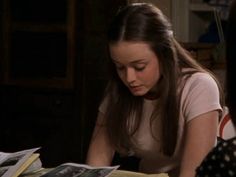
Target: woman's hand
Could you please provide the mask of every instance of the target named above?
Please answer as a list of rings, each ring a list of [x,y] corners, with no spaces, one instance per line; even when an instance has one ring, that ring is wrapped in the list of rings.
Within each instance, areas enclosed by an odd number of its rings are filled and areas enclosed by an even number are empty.
[[[110,145],[107,134],[106,127],[97,123],[94,130],[87,155],[86,163],[89,165],[94,166],[110,166],[113,159],[114,153],[115,152],[111,145]],[[104,114],[100,113],[98,115],[98,120],[102,120],[103,119],[103,115]]]

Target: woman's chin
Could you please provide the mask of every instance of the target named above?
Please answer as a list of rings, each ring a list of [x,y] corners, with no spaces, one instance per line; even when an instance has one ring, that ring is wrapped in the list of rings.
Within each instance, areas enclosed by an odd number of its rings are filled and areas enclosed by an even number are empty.
[[[132,95],[137,96],[143,96],[147,94],[148,92],[148,90],[142,87],[136,87],[134,88],[129,88],[129,89],[132,94]]]
[[[141,92],[143,91],[135,92],[131,91],[132,95],[137,96],[143,96],[147,94],[147,92]]]

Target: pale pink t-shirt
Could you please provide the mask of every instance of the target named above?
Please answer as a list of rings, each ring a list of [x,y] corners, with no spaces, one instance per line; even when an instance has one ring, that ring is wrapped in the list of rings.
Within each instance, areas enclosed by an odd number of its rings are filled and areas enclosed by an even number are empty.
[[[178,170],[180,164],[180,160],[182,155],[184,130],[186,123],[190,121],[194,118],[202,114],[215,110],[222,110],[219,100],[219,90],[216,83],[212,77],[205,73],[195,73],[189,78],[183,88],[181,99],[180,109],[179,126],[179,130],[178,134],[177,145],[173,156],[171,157],[164,156],[160,149],[161,144],[158,131],[160,131],[160,127],[159,129],[160,123],[157,118],[155,123],[151,124],[157,126],[152,128],[155,132],[155,140],[151,134],[151,129],[149,121],[152,113],[155,106],[158,106],[158,100],[150,100],[144,99],[144,104],[143,109],[144,115],[142,119],[141,125],[137,132],[135,133],[134,138],[138,146],[132,149],[134,151],[134,155],[141,158],[140,165],[140,172],[151,173],[169,172]],[[105,112],[107,103],[104,101],[99,108],[99,111],[103,113]]]

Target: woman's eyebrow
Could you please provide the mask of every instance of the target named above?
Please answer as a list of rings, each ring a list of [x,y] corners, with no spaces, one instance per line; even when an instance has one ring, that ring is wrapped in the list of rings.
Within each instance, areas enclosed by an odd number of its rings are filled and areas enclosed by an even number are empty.
[[[139,63],[146,62],[146,59],[137,59],[130,62],[132,64]],[[123,64],[118,61],[114,59],[112,59],[113,62],[119,64]]]
[[[148,61],[145,59],[137,59],[139,60],[135,60],[129,63],[142,63]]]

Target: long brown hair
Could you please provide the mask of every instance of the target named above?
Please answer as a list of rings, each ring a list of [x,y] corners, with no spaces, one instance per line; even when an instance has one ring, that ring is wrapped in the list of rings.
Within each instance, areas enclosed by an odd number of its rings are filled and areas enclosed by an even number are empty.
[[[151,4],[145,3],[134,3],[136,4],[131,4],[121,9],[112,22],[108,32],[108,40],[110,45],[118,43],[119,41],[142,42],[147,43],[159,59],[160,65],[162,72],[162,76],[158,84],[159,94],[158,103],[151,118],[150,124],[151,126],[157,116],[161,119],[162,128],[161,139],[163,143],[162,149],[165,154],[171,156],[174,152],[177,140],[180,102],[180,97],[181,93],[178,93],[179,83],[183,76],[189,76],[194,73],[199,72],[207,72],[194,60],[190,56],[186,50],[174,39],[171,25],[167,19],[159,9]],[[117,73],[114,65],[112,62],[110,68],[111,74],[111,78],[105,93],[106,98],[108,98],[108,107],[105,116],[106,125],[110,141],[119,152],[127,153],[134,144],[132,140],[132,136],[139,127],[141,121],[142,115],[143,97],[137,97],[132,95],[128,89],[122,82]],[[192,68],[191,71],[183,73],[182,68]]]

